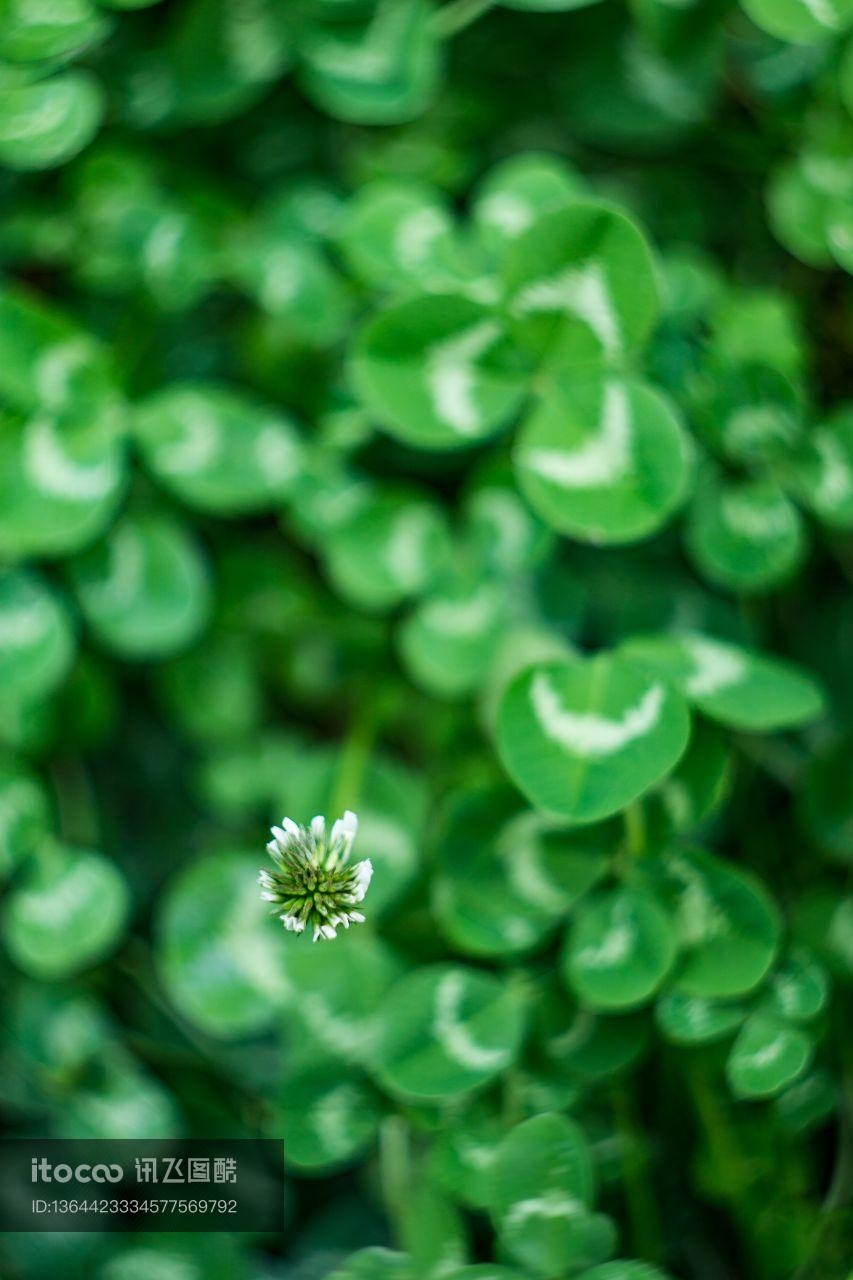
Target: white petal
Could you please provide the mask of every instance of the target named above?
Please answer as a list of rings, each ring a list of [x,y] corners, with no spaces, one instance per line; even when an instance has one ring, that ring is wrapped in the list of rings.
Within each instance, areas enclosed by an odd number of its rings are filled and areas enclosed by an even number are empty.
[[[352,811],[346,810],[341,821],[345,832],[350,838],[354,840],[358,831],[358,819],[356,814]]]
[[[339,841],[343,841],[345,836],[345,827],[342,819],[337,819],[333,824],[330,837],[330,845],[334,846]]]
[[[347,810],[342,817],[336,820],[332,829],[330,844],[333,848],[337,845],[343,846],[340,861],[346,861],[358,831],[358,819],[352,811]]]
[[[348,913],[351,921],[357,923],[362,923],[366,921],[364,915],[359,912],[352,911]]]
[[[325,938],[330,940],[336,938],[336,930],[331,925],[325,924],[321,928],[321,933]]]
[[[363,900],[371,881],[373,873],[372,863],[368,858],[358,863],[354,868],[355,878],[355,889],[352,896],[355,901],[359,902]]]
[[[319,842],[325,837],[325,818],[321,815],[316,815],[311,822],[311,833],[315,841]]]

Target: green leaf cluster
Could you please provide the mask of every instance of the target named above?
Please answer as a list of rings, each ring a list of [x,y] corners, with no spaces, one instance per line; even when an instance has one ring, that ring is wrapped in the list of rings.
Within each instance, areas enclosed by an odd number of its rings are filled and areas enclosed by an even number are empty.
[[[289,1185],[284,1238],[171,1233],[9,1237],[0,1244],[0,1274],[30,1280],[424,1280],[846,1280],[850,980],[853,975],[853,685],[850,662],[853,501],[853,2],[818,0],[0,0],[0,1104],[14,1131],[59,1136],[259,1135],[283,1139]],[[268,916],[256,883],[269,823],[358,812],[358,855],[374,865],[363,923],[315,947]]]

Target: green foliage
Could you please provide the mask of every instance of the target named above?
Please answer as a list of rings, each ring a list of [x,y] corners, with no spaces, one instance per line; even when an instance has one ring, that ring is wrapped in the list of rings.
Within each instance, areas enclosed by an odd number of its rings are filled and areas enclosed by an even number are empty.
[[[602,655],[593,659],[531,664],[506,688],[501,706],[498,732],[502,758],[513,779],[536,805],[578,824],[598,821],[621,810],[669,772],[685,750],[689,733],[689,717],[684,701],[669,683],[657,682],[626,660]]]
[[[0,1245],[0,1272],[17,1280],[479,1280],[847,1280],[848,994],[853,971],[853,683],[850,676],[853,411],[849,382],[853,256],[853,2],[839,0],[0,0],[0,917],[2,1105],[14,1131],[58,1135],[244,1134],[283,1137],[289,1186],[284,1239],[177,1233],[10,1237]],[[269,902],[314,903],[314,923],[333,911],[286,865],[266,904],[257,891],[268,825],[358,812],[357,856],[373,864],[364,909],[315,947],[266,912]]]

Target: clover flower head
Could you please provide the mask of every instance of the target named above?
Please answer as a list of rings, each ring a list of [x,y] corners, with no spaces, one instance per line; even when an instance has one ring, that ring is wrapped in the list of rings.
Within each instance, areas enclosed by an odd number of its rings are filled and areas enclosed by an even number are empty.
[[[272,838],[266,847],[275,865],[274,871],[260,870],[261,899],[274,904],[272,914],[278,914],[286,930],[299,934],[311,929],[313,940],[336,938],[337,928],[364,921],[364,915],[354,908],[363,901],[374,871],[369,859],[351,865],[349,860],[358,829],[358,820],[354,813],[347,811],[328,830],[324,816],[315,816],[308,827],[300,826],[287,817],[271,829]]]

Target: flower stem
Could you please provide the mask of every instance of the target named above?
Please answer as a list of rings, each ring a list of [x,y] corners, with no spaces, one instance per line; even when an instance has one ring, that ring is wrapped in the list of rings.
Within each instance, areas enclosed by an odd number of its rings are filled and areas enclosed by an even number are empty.
[[[495,6],[496,0],[451,0],[435,14],[433,21],[433,29],[440,38],[446,38],[456,34],[474,22]]]
[[[402,1116],[390,1115],[382,1122],[379,1138],[379,1172],[382,1195],[397,1245],[402,1245],[405,1238],[405,1218],[410,1197],[411,1167],[410,1134],[408,1124]]]
[[[379,723],[379,707],[376,700],[368,700],[361,704],[354,716],[342,750],[339,769],[333,792],[329,811],[331,816],[340,815],[346,808],[355,809],[358,804],[365,771],[375,739]]]

